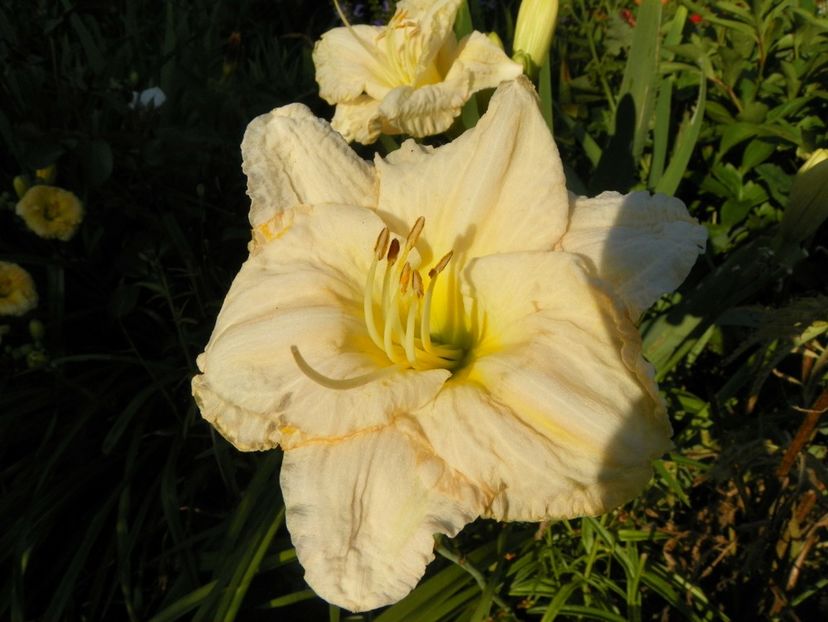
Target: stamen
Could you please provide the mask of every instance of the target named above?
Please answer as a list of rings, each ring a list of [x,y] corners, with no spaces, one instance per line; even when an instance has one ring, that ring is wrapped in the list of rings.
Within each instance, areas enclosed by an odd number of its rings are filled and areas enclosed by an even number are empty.
[[[387,258],[389,265],[389,267],[395,263],[399,255],[400,249],[399,239],[395,238],[391,241],[388,251]]]
[[[443,271],[451,259],[453,255],[453,250],[451,250],[443,256],[440,260],[428,273],[429,277],[433,279],[435,277],[441,272]]]
[[[390,233],[388,228],[384,227],[380,233],[375,244],[374,250],[377,261],[381,261],[385,255],[388,248],[389,238]]]
[[[406,262],[403,268],[402,272],[400,276],[400,293],[404,295],[407,291],[411,278],[412,271],[411,268],[410,263]]]
[[[424,294],[423,287],[423,283],[422,278],[417,270],[412,270],[412,288],[418,298],[422,298]]]
[[[390,361],[390,365],[356,377],[339,379],[329,377],[316,370],[304,359],[296,346],[291,346],[291,352],[300,370],[314,382],[331,389],[344,390],[362,386],[397,370],[412,369],[422,370],[435,369],[454,370],[466,357],[465,350],[451,343],[432,343],[430,332],[431,305],[438,275],[444,271],[453,256],[453,252],[446,253],[428,272],[430,282],[425,289],[422,275],[408,260],[424,229],[425,219],[421,216],[415,222],[402,244],[399,238],[392,238],[390,231],[386,226],[379,232],[373,247],[373,254],[363,290],[363,312],[367,331],[373,343],[384,352]],[[380,297],[377,302],[377,269],[384,258],[386,262]],[[460,321],[453,316],[451,303],[446,318],[449,323],[440,330],[454,332],[454,323]],[[380,317],[376,318],[376,304],[380,308]]]
[[[421,338],[424,350],[430,354],[433,350],[430,335],[430,325],[431,303],[437,277],[447,266],[453,255],[453,251],[449,251],[429,272],[430,281],[423,303],[421,321]]]
[[[415,326],[416,314],[418,306],[417,301],[419,300],[415,299],[410,301],[408,312],[405,335],[404,346],[407,360],[413,368],[416,364],[416,358],[414,338],[415,338]]]
[[[424,227],[425,221],[424,216],[419,216],[408,235],[406,241],[406,248],[410,249],[414,247]]]
[[[327,388],[338,390],[346,390],[359,387],[389,375],[399,370],[398,366],[394,365],[378,369],[372,372],[358,376],[346,379],[335,379],[324,375],[311,367],[300,353],[297,346],[291,345],[291,352],[297,365],[306,376],[315,382]]]

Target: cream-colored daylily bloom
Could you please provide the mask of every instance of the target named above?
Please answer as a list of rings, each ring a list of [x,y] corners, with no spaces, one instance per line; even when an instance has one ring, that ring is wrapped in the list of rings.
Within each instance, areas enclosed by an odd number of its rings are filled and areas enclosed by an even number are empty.
[[[83,219],[84,212],[82,203],[74,193],[58,187],[43,185],[35,185],[30,188],[16,205],[16,212],[33,232],[43,238],[55,238],[66,242],[73,237]]]
[[[677,201],[662,197],[605,195],[594,200],[569,200],[559,156],[526,78],[500,85],[478,126],[437,150],[409,141],[386,159],[376,158],[373,166],[359,159],[337,133],[299,104],[278,109],[251,122],[242,147],[252,201],[250,254],[228,293],[192,386],[203,416],[240,450],[262,450],[281,445],[285,452],[281,477],[288,527],[309,584],[324,599],[358,612],[398,601],[415,586],[433,555],[433,533],[453,535],[477,516],[529,521],[602,513],[638,494],[651,476],[650,462],[670,447],[670,427],[631,315],[685,278],[704,236]],[[656,284],[641,283],[642,271]]]
[[[27,271],[18,265],[10,262],[0,261],[0,315],[21,316],[35,308],[39,302],[33,279]]]
[[[508,59],[503,50],[481,33],[473,32],[458,42],[453,31],[453,24],[462,0],[400,0],[395,13],[387,26],[349,25],[328,31],[316,44],[313,55],[321,97],[337,108],[331,125],[348,140],[368,144],[374,142],[380,134],[407,134],[418,137],[440,133],[448,129],[472,94],[518,76],[522,70],[520,65]]]

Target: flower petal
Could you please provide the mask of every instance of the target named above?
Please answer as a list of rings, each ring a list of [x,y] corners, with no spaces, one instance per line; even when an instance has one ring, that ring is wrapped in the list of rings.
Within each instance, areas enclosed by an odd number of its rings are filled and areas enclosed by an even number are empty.
[[[597,276],[609,282],[626,305],[630,316],[635,319],[664,293],[675,289],[687,276],[699,253],[703,251],[707,235],[705,229],[689,215],[683,203],[677,198],[640,192],[624,195],[613,192],[606,192],[594,198],[571,196],[569,229],[560,242],[560,248],[586,258]]]
[[[330,125],[341,134],[347,142],[355,141],[365,144],[371,144],[376,140],[383,129],[383,123],[380,111],[380,102],[366,95],[362,95],[352,100],[339,103],[336,107],[335,113]]]
[[[281,473],[281,485],[287,510],[286,522],[307,582],[321,598],[353,611],[365,611],[395,602],[405,596],[420,579],[428,562],[433,559],[433,534],[442,533],[452,536],[478,515],[476,491],[467,484],[458,483],[443,462],[433,457],[426,447],[392,426],[351,437],[334,444],[313,444],[286,452]]]
[[[267,449],[279,442],[286,448],[320,437],[329,439],[374,426],[385,425],[394,414],[419,407],[435,395],[450,372],[439,370],[418,372],[390,367],[387,359],[368,337],[362,312],[363,288],[376,238],[383,224],[372,210],[357,207],[324,205],[284,211],[272,240],[258,246],[240,270],[226,298],[208,346],[197,361],[202,374],[193,380],[193,391],[205,419],[214,424],[239,450]],[[291,349],[294,345],[306,362],[320,373],[340,381],[379,371],[379,379],[347,391],[327,388],[310,379],[300,368]]]
[[[417,24],[415,30],[407,32],[405,36],[397,37],[395,42],[398,46],[397,57],[412,56],[417,59],[415,74],[419,76],[428,71],[429,66],[433,63],[444,44],[448,40],[454,40],[453,27],[462,0],[400,0],[396,6],[396,12],[389,25],[390,30],[396,22],[404,22],[410,20]]]
[[[332,129],[328,123],[314,116],[305,105],[291,104],[256,118],[248,126],[242,143],[243,169],[248,178],[248,194],[251,199],[250,222],[255,227],[270,220],[282,210],[302,204],[339,203],[369,207],[376,203],[376,188],[373,168],[354,153],[339,133]]]
[[[601,513],[638,494],[650,477],[650,461],[669,449],[670,427],[650,369],[641,356],[640,338],[630,319],[609,294],[600,289],[601,282],[589,276],[578,258],[563,252],[537,252],[484,257],[471,263],[465,274],[482,315],[478,325],[483,327],[468,367],[450,380],[432,403],[415,415],[437,455],[477,485],[488,496],[488,515],[505,520],[535,520]]]
[[[457,56],[446,77],[446,81],[450,82],[456,77],[463,75],[469,76],[470,81],[470,89],[472,93],[488,88],[494,88],[502,82],[515,79],[522,74],[522,66],[508,58],[503,50],[482,33],[476,31],[463,38],[460,42],[456,52]]]
[[[404,231],[421,215],[425,217],[427,232],[418,247],[426,262],[453,248],[456,256],[470,258],[487,254],[520,250],[551,249],[564,233],[568,214],[568,199],[562,165],[552,137],[539,111],[535,94],[527,80],[521,79],[502,84],[492,98],[488,111],[474,128],[453,142],[432,151],[420,150],[410,145],[402,145],[406,156],[375,160],[380,181],[378,208],[383,218],[396,230]]]
[[[380,104],[379,110],[386,124],[394,131],[390,133],[403,133],[418,137],[433,135],[447,130],[452,124],[471,94],[469,76],[462,75],[452,80],[415,88],[408,86],[400,86],[389,92]]]
[[[389,73],[389,68],[385,54],[378,45],[378,38],[385,31],[385,27],[362,25],[354,25],[349,27],[339,27],[326,32],[315,45],[313,52],[313,60],[316,71],[316,79],[320,88],[320,96],[331,104],[352,100],[365,93],[376,99],[381,99],[395,83],[395,76]]]

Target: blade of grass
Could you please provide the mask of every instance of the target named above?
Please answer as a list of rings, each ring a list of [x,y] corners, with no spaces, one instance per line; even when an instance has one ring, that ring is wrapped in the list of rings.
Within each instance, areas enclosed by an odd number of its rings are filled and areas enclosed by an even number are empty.
[[[151,622],[173,622],[196,608],[206,599],[216,586],[217,581],[211,581],[186,595],[168,606],[148,621]]]
[[[264,528],[251,537],[251,543],[247,546],[250,552],[249,561],[245,564],[239,564],[230,585],[228,586],[227,593],[230,597],[226,607],[219,607],[220,618],[226,622],[235,620],[244,598],[264,556],[267,551],[276,532],[283,522],[285,514],[285,509],[283,505],[268,525],[265,521],[260,527]],[[311,593],[307,598],[314,597],[312,590],[307,591]]]
[[[58,622],[65,619],[67,606],[73,596],[79,576],[93,547],[98,540],[102,529],[105,523],[110,517],[110,512],[121,494],[117,490],[99,508],[90,522],[83,538],[79,543],[68,567],[64,570],[62,579],[55,591],[43,618],[43,622]]]

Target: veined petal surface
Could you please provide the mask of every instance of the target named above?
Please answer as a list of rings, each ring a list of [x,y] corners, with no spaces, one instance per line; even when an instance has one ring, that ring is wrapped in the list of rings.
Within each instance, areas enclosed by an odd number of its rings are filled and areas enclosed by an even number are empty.
[[[672,197],[639,192],[623,195],[616,192],[605,192],[593,198],[571,196],[569,228],[559,244],[562,249],[579,255],[587,259],[596,274],[611,284],[624,302],[631,317],[636,319],[663,294],[673,290],[681,284],[704,248],[707,236],[706,230],[689,214],[682,201]]]
[[[339,103],[336,108],[330,125],[347,141],[355,141],[366,144],[374,143],[383,129],[383,120],[380,110],[380,101],[365,95],[361,95],[354,99]]]
[[[362,312],[363,287],[376,237],[384,225],[372,211],[359,207],[322,205],[283,212],[281,228],[274,239],[258,247],[239,272],[225,300],[210,341],[197,363],[202,373],[193,380],[193,391],[205,418],[212,423],[240,450],[270,449],[278,442],[287,449],[317,438],[332,440],[368,428],[386,425],[393,415],[420,407],[435,395],[450,372],[440,369],[417,372],[395,368],[368,337]],[[373,382],[347,390],[335,390],[319,385],[301,371],[291,351],[294,345],[312,368],[333,379],[348,379],[382,370],[383,374]]]
[[[307,582],[322,598],[354,611],[365,611],[395,602],[405,596],[416,584],[433,556],[433,533],[453,535],[479,514],[479,500],[475,489],[455,477],[440,459],[434,456],[425,445],[391,425],[379,430],[356,435],[334,444],[310,444],[285,453],[281,474],[281,485],[286,505],[286,522]]]
[[[466,272],[467,283],[482,316],[478,324],[484,327],[468,366],[449,381],[434,400],[415,415],[437,454],[486,493],[487,514],[502,520],[538,520],[604,512],[638,494],[651,476],[650,461],[670,448],[670,427],[648,365],[641,359],[639,335],[624,311],[589,273],[577,257],[561,252],[536,252],[490,256],[473,261]]]
[[[377,39],[385,31],[384,27],[365,25],[354,25],[350,27],[339,27],[326,32],[316,44],[313,51],[313,59],[316,70],[316,79],[320,87],[320,96],[331,104],[351,100],[365,93],[376,99],[381,99],[394,84],[395,77],[388,66],[384,55],[377,45]]]
[[[369,207],[376,203],[376,187],[373,167],[357,156],[344,139],[326,122],[314,116],[307,107],[301,104],[292,104],[274,110],[253,120],[248,126],[242,143],[243,169],[248,179],[248,194],[251,198],[250,223],[254,228],[269,221],[283,209],[303,204],[338,203]]]
[[[563,170],[556,146],[539,111],[533,88],[524,78],[500,86],[492,98],[489,109],[476,126],[451,143],[433,151],[424,150],[409,142],[387,158],[375,160],[380,185],[378,209],[384,220],[397,230],[403,230],[419,216],[424,216],[430,232],[421,249],[425,262],[451,248],[461,261],[486,254],[525,250],[551,249],[564,233],[568,216],[568,198]]]
[[[432,135],[445,131],[450,127],[470,95],[469,80],[466,76],[461,76],[456,79],[416,88],[401,86],[394,89],[380,102],[379,111],[384,123],[388,124],[390,134],[404,133],[417,137]]]
[[[468,77],[470,92],[476,92],[483,89],[496,87],[502,82],[518,78],[522,73],[522,66],[508,58],[502,49],[496,45],[486,36],[482,33],[475,31],[463,38],[455,51],[455,59],[446,76],[446,81],[450,82],[462,76]]]

